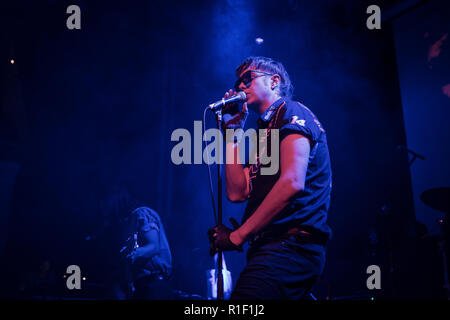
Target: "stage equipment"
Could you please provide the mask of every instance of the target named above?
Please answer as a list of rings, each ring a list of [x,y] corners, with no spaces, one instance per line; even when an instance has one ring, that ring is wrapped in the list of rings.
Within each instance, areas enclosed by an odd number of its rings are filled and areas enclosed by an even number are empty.
[[[440,251],[442,255],[443,262],[444,282],[444,287],[446,294],[448,300],[450,300],[450,292],[448,274],[448,262],[447,257],[449,230],[450,201],[450,188],[446,187],[440,187],[427,190],[422,193],[420,197],[423,202],[430,207],[434,209],[445,213],[444,217],[438,219],[438,223],[440,227],[439,246]]]

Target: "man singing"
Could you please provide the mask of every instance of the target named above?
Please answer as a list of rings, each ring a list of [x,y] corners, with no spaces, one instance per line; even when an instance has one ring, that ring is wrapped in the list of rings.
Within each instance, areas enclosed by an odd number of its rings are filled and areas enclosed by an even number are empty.
[[[323,271],[325,262],[326,241],[331,237],[331,230],[326,223],[331,191],[331,168],[325,131],[316,117],[309,109],[300,103],[290,99],[292,92],[292,85],[288,74],[281,63],[265,57],[248,57],[236,70],[237,80],[235,84],[235,93],[231,90],[225,94],[225,99],[241,90],[247,95],[247,101],[241,111],[230,115],[224,110],[224,129],[243,129],[249,108],[260,115],[257,123],[259,129],[266,129],[257,139],[265,141],[268,154],[277,149],[271,146],[271,135],[278,133],[279,141],[279,170],[273,174],[268,174],[263,170],[266,165],[260,158],[260,149],[256,161],[243,167],[237,162],[240,157],[239,150],[239,139],[227,141],[226,146],[227,160],[232,155],[235,161],[230,164],[228,160],[225,167],[227,198],[234,203],[248,200],[240,228],[232,230],[222,225],[218,225],[208,231],[213,251],[222,250],[241,250],[243,243],[248,241],[247,264],[240,275],[230,299],[306,299]]]

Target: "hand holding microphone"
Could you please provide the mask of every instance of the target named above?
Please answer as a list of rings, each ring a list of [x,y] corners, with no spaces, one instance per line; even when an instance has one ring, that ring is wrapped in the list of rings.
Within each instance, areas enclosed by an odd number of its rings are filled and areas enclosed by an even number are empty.
[[[246,102],[247,99],[244,92],[239,92],[239,94],[230,89],[229,91],[225,93],[223,101],[229,99],[229,97],[233,97],[239,95],[243,98],[237,102],[225,104],[222,110],[223,124],[223,129],[243,129],[248,115],[247,103]],[[238,106],[238,102],[240,102],[243,101],[243,107],[241,111],[240,111]]]

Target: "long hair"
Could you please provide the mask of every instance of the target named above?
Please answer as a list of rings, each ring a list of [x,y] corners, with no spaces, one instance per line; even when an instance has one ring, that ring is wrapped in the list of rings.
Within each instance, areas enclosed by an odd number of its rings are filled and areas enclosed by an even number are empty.
[[[241,63],[236,70],[237,77],[239,77],[243,70],[247,69],[249,67],[259,70],[279,75],[281,80],[279,90],[280,96],[284,97],[291,98],[293,93],[293,86],[291,82],[290,78],[287,72],[282,63],[267,57],[257,56],[250,56]]]
[[[101,202],[101,209],[106,216],[110,219],[121,219],[127,216],[135,209],[140,205],[138,201],[132,197],[126,188],[120,187],[118,188],[114,188]]]

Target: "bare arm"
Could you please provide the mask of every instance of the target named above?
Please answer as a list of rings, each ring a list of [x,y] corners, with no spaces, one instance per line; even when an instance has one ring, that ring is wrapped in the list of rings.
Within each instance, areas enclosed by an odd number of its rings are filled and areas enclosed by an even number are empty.
[[[226,157],[225,174],[226,190],[228,199],[233,202],[241,202],[246,201],[249,193],[249,186],[248,182],[249,178],[249,169],[242,166],[237,160],[240,159],[239,144],[232,142],[228,142],[226,145]],[[234,156],[234,162],[233,159],[233,154]]]
[[[251,235],[257,233],[270,223],[276,216],[280,212],[289,204],[296,195],[304,189],[307,168],[310,150],[309,140],[305,137],[299,134],[291,134],[282,140],[280,148],[280,165],[281,173],[279,178],[261,204],[254,213],[241,227],[230,234],[230,240],[236,245],[240,245],[246,241]]]
[[[246,201],[249,193],[248,180],[248,169],[244,168],[241,163],[237,160],[240,159],[239,144],[240,143],[231,141],[229,142],[226,141],[226,154],[225,177],[227,197],[232,202],[241,202]],[[225,123],[224,127],[234,130],[243,128],[248,114],[247,103],[243,103],[242,111],[237,113],[232,116],[224,113],[223,118]],[[224,98],[226,98],[237,93],[231,89],[225,93]]]
[[[133,254],[133,259],[150,258],[160,252],[159,238],[158,231],[154,229],[151,229],[144,234],[144,245],[139,247]]]

